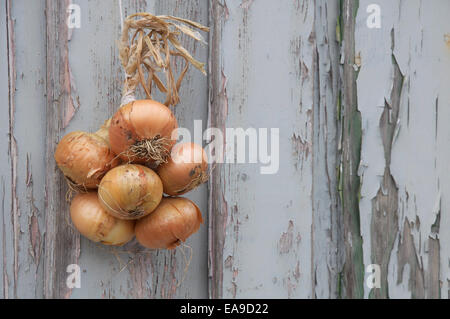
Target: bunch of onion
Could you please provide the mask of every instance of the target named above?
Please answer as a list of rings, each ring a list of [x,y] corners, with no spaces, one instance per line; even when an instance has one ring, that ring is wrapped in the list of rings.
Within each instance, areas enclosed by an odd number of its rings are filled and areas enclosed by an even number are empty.
[[[59,143],[56,148],[54,156],[56,163],[66,178],[71,188],[80,191],[86,191],[89,189],[96,189],[104,175],[112,168],[118,165],[120,161],[110,149],[108,137],[109,123],[109,119],[97,132],[91,133],[80,131],[71,132],[64,136]]]
[[[178,90],[189,65],[193,65],[205,74],[204,63],[195,60],[181,45],[177,37],[181,32],[201,42],[203,37],[194,28],[209,31],[206,27],[188,20],[169,16],[154,16],[145,12],[129,16],[124,23],[122,37],[119,43],[119,55],[126,75],[121,106],[97,133],[74,132],[65,136],[58,145],[55,154],[55,159],[72,188],[83,189],[86,193],[77,195],[72,201],[70,211],[73,223],[80,233],[94,241],[112,245],[122,245],[135,236],[144,247],[173,249],[198,230],[203,221],[200,209],[191,201],[182,197],[163,198],[163,192],[172,196],[183,195],[207,180],[207,157],[201,146],[193,143],[176,144],[178,123],[170,108],[179,102]],[[172,71],[172,56],[182,57],[186,63],[177,81]],[[167,97],[163,104],[153,100],[151,95],[152,83]],[[136,100],[134,96],[139,83],[145,91],[147,99]],[[161,70],[166,75],[165,83],[159,79],[158,74]],[[129,30],[135,30],[130,44]],[[144,70],[149,72],[146,80]]]

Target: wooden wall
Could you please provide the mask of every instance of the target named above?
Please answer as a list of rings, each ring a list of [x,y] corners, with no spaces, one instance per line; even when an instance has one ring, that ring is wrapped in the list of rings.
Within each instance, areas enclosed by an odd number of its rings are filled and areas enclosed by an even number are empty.
[[[449,1],[353,0],[330,1],[322,0],[116,0],[112,1],[90,0],[0,0],[0,94],[2,109],[0,120],[1,229],[0,234],[0,298],[262,298],[449,298],[450,184],[447,180],[450,158],[450,129],[445,120],[450,117],[450,5]],[[194,20],[211,27],[207,47],[183,38],[183,42],[196,58],[208,63],[208,77],[191,68],[181,90],[181,103],[174,109],[180,125],[193,131],[195,120],[202,120],[202,128],[268,128],[279,140],[279,168],[275,174],[261,174],[262,163],[217,164],[209,182],[189,194],[203,212],[205,225],[185,243],[192,248],[192,260],[185,274],[185,255],[191,253],[187,247],[170,252],[143,250],[136,242],[114,249],[97,245],[81,237],[70,224],[65,196],[67,187],[52,158],[56,144],[65,133],[75,130],[93,131],[119,107],[123,77],[116,44],[121,28],[121,17],[139,11],[173,15]],[[77,4],[81,9],[81,28],[69,29],[66,22],[68,5]],[[66,283],[70,263],[81,267],[81,288],[69,289]],[[381,28],[368,28],[369,5],[377,4],[381,10]],[[367,282],[371,264],[380,265],[380,287],[371,289]],[[234,144],[225,145],[227,155]]]

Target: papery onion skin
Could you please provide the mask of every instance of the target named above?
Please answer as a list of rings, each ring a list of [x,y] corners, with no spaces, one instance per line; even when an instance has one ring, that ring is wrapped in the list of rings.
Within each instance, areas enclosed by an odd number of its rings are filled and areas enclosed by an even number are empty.
[[[119,109],[111,119],[111,124],[109,128],[109,139],[111,147],[114,153],[119,155],[124,161],[128,162],[139,163],[152,162],[153,160],[149,158],[143,158],[138,156],[130,150],[130,147],[144,140],[151,140],[159,137],[167,140],[167,146],[165,147],[165,153],[169,154],[171,149],[176,141],[172,135],[174,131],[178,126],[175,116],[168,107],[156,101],[150,100],[136,100],[125,105]]]
[[[103,138],[96,134],[79,131],[75,131],[64,136],[59,143],[56,148],[54,156],[56,163],[66,177],[79,186],[90,189],[95,189],[106,172],[120,163],[120,161],[111,151],[108,144]]]
[[[136,222],[135,230],[136,238],[140,244],[148,248],[157,249],[174,249],[183,242],[191,235],[198,231],[200,225],[203,221],[201,213],[198,207],[191,200],[180,197],[178,198],[163,198],[160,204],[156,210],[144,218],[140,219]]]
[[[156,173],[152,170],[144,166],[136,164],[124,164],[113,169],[108,172],[101,181],[98,192],[99,199],[101,204],[109,213],[118,218],[125,219],[138,219],[152,212],[158,205],[162,199],[163,189],[162,182]]]
[[[104,122],[104,124],[94,133],[98,136],[99,136],[105,140],[109,148],[109,128],[111,120],[112,119],[109,119]]]
[[[106,245],[111,245],[120,246],[131,240],[134,236],[134,221],[130,220],[121,220],[107,213],[100,204],[96,192],[89,192],[87,193],[77,194],[73,199],[71,203],[70,210],[71,219],[75,227],[82,235],[95,242],[100,242]]]
[[[206,181],[207,177],[208,160],[205,152],[201,146],[197,144],[188,142],[189,143],[184,143],[176,144],[173,148],[168,162],[163,164],[158,167],[157,172],[162,181],[165,194],[173,196],[183,195],[193,189],[202,183]]]

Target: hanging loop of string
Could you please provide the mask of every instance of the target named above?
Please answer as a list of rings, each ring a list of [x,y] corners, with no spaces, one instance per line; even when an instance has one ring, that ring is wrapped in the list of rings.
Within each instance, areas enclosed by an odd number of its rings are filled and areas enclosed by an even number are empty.
[[[127,17],[123,23],[122,35],[118,43],[120,60],[126,76],[123,89],[121,105],[125,105],[134,100],[137,87],[141,85],[147,97],[151,100],[153,84],[161,92],[165,94],[164,105],[173,106],[179,103],[179,88],[190,64],[206,75],[205,64],[196,60],[180,43],[178,36],[183,33],[196,41],[206,44],[202,36],[197,30],[208,32],[210,28],[189,20],[166,15],[155,16],[149,13],[136,13]],[[173,57],[181,57],[186,64],[176,80],[173,70]],[[161,74],[165,77],[164,81],[160,78]]]

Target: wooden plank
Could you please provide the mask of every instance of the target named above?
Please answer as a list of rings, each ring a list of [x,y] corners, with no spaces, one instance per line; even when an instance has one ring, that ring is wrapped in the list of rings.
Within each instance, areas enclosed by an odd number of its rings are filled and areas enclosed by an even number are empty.
[[[171,251],[147,251],[133,242],[123,248],[113,249],[97,245],[79,236],[70,226],[65,195],[67,187],[53,160],[54,149],[61,136],[74,129],[93,131],[118,108],[123,77],[115,43],[121,29],[119,0],[106,7],[101,0],[77,0],[81,10],[81,28],[69,30],[66,21],[69,1],[5,0],[0,7],[0,63],[0,90],[5,114],[0,119],[0,185],[1,193],[0,298],[201,298],[205,297],[378,298],[448,298],[450,277],[449,184],[446,178],[450,158],[448,117],[450,48],[449,2],[438,0],[427,6],[424,1],[377,1],[381,9],[381,29],[367,27],[369,0],[332,2],[324,0],[288,1],[192,0],[122,1],[122,16],[141,11],[182,16],[212,26],[209,48],[183,38],[183,43],[198,59],[210,62],[209,80],[192,68],[188,73],[181,92],[182,103],[174,109],[180,125],[194,132],[194,120],[202,120],[201,126],[219,128],[270,128],[279,128],[279,170],[274,174],[261,174],[262,163],[218,164],[209,183],[189,194],[202,210],[206,224],[186,243],[192,247],[193,259],[185,275],[185,254],[189,249]],[[81,266],[81,289],[70,289],[66,284],[68,264]],[[380,289],[367,286],[366,266],[380,265]],[[230,144],[223,135],[225,156],[231,153]],[[269,154],[275,144],[269,143]]]
[[[313,197],[312,244],[312,270],[313,298],[335,298],[339,296],[338,279],[343,267],[343,250],[344,241],[342,229],[342,209],[338,189],[339,185],[338,162],[340,152],[338,148],[340,132],[339,121],[339,94],[340,84],[339,73],[340,69],[339,60],[339,43],[336,32],[336,25],[339,14],[339,2],[315,1],[315,30],[316,40],[315,73],[313,117],[313,181]]]
[[[1,280],[2,286],[1,297],[6,298],[13,297],[14,263],[10,257],[14,255],[9,247],[13,247],[13,240],[12,231],[6,232],[6,227],[11,230],[11,221],[12,203],[11,198],[12,192],[10,187],[11,183],[11,164],[9,152],[10,148],[10,118],[11,98],[10,85],[11,87],[10,74],[10,62],[9,45],[11,36],[10,27],[10,2],[4,2],[1,7],[0,14],[0,48],[1,56],[7,57],[0,61],[0,72],[1,81],[0,90],[2,99],[2,103],[5,107],[5,113],[9,115],[0,118],[1,123],[0,127],[2,136],[7,138],[0,139],[1,151],[1,161],[6,164],[0,166],[1,171],[2,203],[2,243],[1,247],[2,257],[2,262],[0,266],[2,271]]]
[[[209,298],[222,298],[223,294],[223,263],[224,233],[228,211],[221,187],[224,183],[222,176],[223,164],[219,163],[212,172],[208,185],[209,186],[208,209],[208,270]],[[223,25],[229,14],[225,3],[215,0],[210,1],[211,12],[210,17],[210,38],[209,63],[210,67],[209,86],[209,102],[208,106],[209,118],[208,127],[225,128],[228,105],[228,98],[226,94],[226,84],[222,69],[222,57],[223,53],[222,44],[222,31]]]
[[[8,138],[2,139],[2,165],[1,169],[2,205],[2,297],[7,298],[42,298],[42,281],[35,278],[42,278],[43,272],[42,254],[43,250],[44,207],[44,178],[45,162],[42,156],[45,139],[45,33],[45,15],[43,2],[3,1],[1,11],[2,31],[1,44],[3,55],[1,70],[6,77],[1,82],[2,96],[8,99],[4,102],[5,112],[1,120],[9,122],[1,124],[3,135]],[[28,10],[36,13],[28,18],[19,13]]]
[[[361,167],[360,172],[362,181],[360,205],[361,213],[361,232],[364,239],[364,263],[380,265],[381,277],[381,289],[370,289],[365,285],[365,294],[375,298],[385,298],[389,297],[388,280],[388,269],[395,239],[398,235],[399,221],[398,204],[398,192],[396,184],[396,177],[392,175],[391,166],[392,148],[399,112],[399,100],[403,77],[392,55],[393,45],[395,41],[391,32],[393,20],[397,18],[393,4],[383,3],[383,29],[370,29],[365,24],[367,17],[365,9],[369,3],[360,2],[360,10],[358,14],[359,28],[356,29],[355,34],[357,44],[355,49],[361,59],[361,70],[358,76],[358,105],[362,116],[363,140],[361,151]],[[361,38],[361,33],[370,34],[377,37],[377,47]],[[360,47],[364,42],[370,52]],[[370,91],[367,84],[370,76]],[[368,157],[368,151],[372,154]]]
[[[71,77],[69,72],[68,39],[67,8],[69,1],[58,1],[46,0],[47,31],[46,36],[47,80],[46,139],[45,157],[46,161],[45,198],[45,212],[46,226],[45,231],[44,298],[68,298],[72,290],[66,285],[67,275],[66,270],[69,265],[78,263],[78,259],[80,255],[80,235],[72,229],[67,221],[68,213],[68,204],[65,199],[67,188],[64,178],[58,169],[54,160],[53,155],[57,144],[64,134],[63,129],[72,113]]]
[[[339,272],[337,245],[339,203],[335,193],[336,187],[336,111],[337,95],[333,91],[337,85],[337,60],[328,56],[337,51],[334,29],[338,10],[322,1],[285,2],[281,1],[211,1],[211,32],[210,126],[220,128],[279,128],[280,168],[274,175],[262,175],[258,164],[218,164],[210,184],[210,296],[215,298],[226,297],[327,297],[336,295],[335,279]],[[329,264],[322,263],[324,256]]]
[[[361,178],[362,182],[360,206],[361,216],[361,232],[364,243],[364,264],[379,264],[381,268],[381,289],[371,289],[365,286],[364,296],[378,298],[448,298],[449,261],[448,242],[449,237],[448,224],[448,184],[445,177],[448,172],[449,151],[448,144],[449,128],[445,123],[449,110],[444,106],[449,100],[449,81],[450,51],[446,37],[450,32],[447,18],[450,13],[450,4],[446,1],[436,1],[431,5],[421,1],[379,1],[382,19],[381,29],[369,29],[366,24],[367,17],[366,8],[372,1],[361,0],[355,30],[356,46],[355,50],[360,58],[361,66],[358,78],[358,105],[362,119]]]
[[[59,261],[52,268],[62,276],[49,278],[53,285],[60,285],[58,291],[54,291],[52,296],[79,298],[172,298],[189,297],[196,298],[205,297],[207,292],[207,245],[207,229],[204,225],[200,231],[187,241],[187,245],[192,247],[193,258],[187,271],[185,271],[186,257],[189,257],[190,249],[180,248],[174,251],[151,251],[142,249],[135,241],[123,248],[110,248],[95,244],[83,238],[78,239],[77,233],[66,232],[67,221],[61,219],[53,222],[51,232],[61,233],[60,241],[65,243],[65,253],[57,247],[49,247],[50,251],[54,250],[53,257]],[[69,30],[69,39],[59,35],[67,31],[62,21],[64,6],[51,3],[49,10],[55,14],[59,20],[58,29],[49,35],[59,39],[60,43],[52,42],[48,46],[61,52],[59,56],[49,56],[49,59],[60,59],[58,65],[68,64],[67,70],[58,70],[66,76],[48,90],[63,91],[66,99],[59,107],[71,112],[69,117],[59,114],[60,127],[52,126],[51,131],[59,137],[73,130],[94,131],[119,108],[123,77],[116,44],[120,34],[121,20],[119,1],[115,1],[113,5],[105,7],[102,1],[78,1],[81,11],[81,28]],[[180,125],[193,131],[194,120],[201,120],[206,127],[207,103],[207,79],[195,69],[191,69],[186,76],[180,95],[182,102],[174,109]],[[146,11],[158,14],[169,14],[191,19],[207,24],[208,14],[206,3],[199,1],[159,1],[146,3],[141,1],[122,1],[122,17],[137,12]],[[67,275],[66,268],[69,264],[78,264],[81,268],[81,289],[70,289],[64,288]],[[206,185],[187,195],[198,204],[206,220],[207,202]],[[207,47],[195,46],[187,39],[182,39],[186,46],[198,59],[207,61]],[[61,185],[63,190],[48,201],[60,207],[67,219],[68,214],[63,194],[65,185]],[[61,41],[65,41],[66,49],[61,49]],[[60,178],[60,174],[56,170],[54,178]],[[52,149],[48,151],[49,158],[53,153]],[[57,72],[51,68],[48,72]],[[48,24],[53,27],[51,19]]]
[[[188,240],[187,244],[192,247],[193,257],[185,278],[180,287],[175,287],[173,297],[180,298],[207,298],[208,294],[207,260],[208,242],[208,194],[207,183],[185,195],[196,203],[201,210],[204,222],[199,231]],[[198,120],[203,133],[207,125],[208,107],[208,78],[192,67],[187,74],[180,92],[181,102],[175,107],[174,111],[180,127],[188,128],[194,138],[194,122]],[[170,0],[155,1],[155,13],[160,14],[169,14],[197,21],[204,25],[208,25],[209,19],[209,13],[208,2],[203,0]],[[174,275],[176,282],[180,283],[183,277],[185,262],[182,254],[178,249],[176,253],[164,252],[164,256],[173,267],[171,271]],[[194,43],[191,39],[184,37],[182,44],[199,60],[208,63],[208,45]],[[161,259],[156,259],[161,261],[156,265],[155,274],[162,274],[169,272],[164,270],[165,266]],[[163,288],[164,282],[155,276],[154,280]],[[177,64],[177,70],[181,71],[182,64]],[[208,34],[202,32],[203,37],[208,40]],[[158,292],[162,297],[163,291],[160,287]],[[170,282],[166,279],[166,286]],[[190,250],[185,250],[188,255]]]

